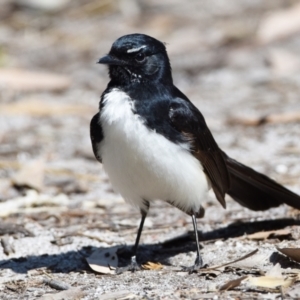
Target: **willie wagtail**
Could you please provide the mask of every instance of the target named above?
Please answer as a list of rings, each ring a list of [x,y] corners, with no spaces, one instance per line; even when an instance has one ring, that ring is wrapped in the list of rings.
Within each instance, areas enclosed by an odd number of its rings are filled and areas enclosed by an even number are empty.
[[[196,237],[197,253],[195,264],[187,269],[191,272],[203,266],[203,262],[200,254],[196,218],[204,217],[204,210],[201,205],[209,189],[212,188],[216,197],[225,209],[225,194],[229,195],[241,205],[253,210],[264,210],[285,203],[300,210],[300,197],[269,178],[227,156],[219,147],[213,137],[201,113],[179,89],[173,84],[171,68],[165,45],[152,37],[142,34],[130,34],[117,39],[113,44],[109,53],[100,59],[98,63],[108,65],[110,81],[100,100],[99,111],[91,120],[90,132],[93,150],[96,158],[102,163],[115,189],[129,202],[141,210],[141,220],[133,250],[132,262],[125,270],[135,270],[139,268],[135,258],[144,222],[151,202],[156,199],[166,201],[191,216]]]

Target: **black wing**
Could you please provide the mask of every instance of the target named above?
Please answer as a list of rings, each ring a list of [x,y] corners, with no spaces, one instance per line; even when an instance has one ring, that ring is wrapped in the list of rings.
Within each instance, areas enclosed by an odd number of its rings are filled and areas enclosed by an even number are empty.
[[[219,148],[207,126],[204,118],[200,112],[191,102],[181,98],[176,98],[171,101],[169,115],[170,122],[172,126],[189,140],[192,146],[192,153],[201,163],[210,181],[216,197],[223,207],[226,207],[225,200],[225,194],[229,190],[230,184],[230,179],[226,164],[222,152]]]
[[[276,207],[284,203],[295,208],[300,209],[300,196],[287,189],[273,180],[262,174],[244,165],[229,157],[221,150],[220,150],[208,128],[202,115],[199,111],[189,100],[184,94],[175,87],[174,93],[177,97],[171,105],[170,116],[171,124],[180,132],[190,138],[192,144],[194,148],[193,153],[199,160],[202,164],[206,173],[210,179],[213,189],[218,200],[225,206],[224,197],[224,193],[226,193],[243,206],[255,211],[268,209],[272,207]]]
[[[95,156],[98,161],[102,163],[102,158],[100,157],[98,149],[99,149],[99,145],[103,138],[103,133],[101,125],[99,121],[99,113],[97,113],[92,119],[90,125],[90,134],[92,145],[93,151]]]

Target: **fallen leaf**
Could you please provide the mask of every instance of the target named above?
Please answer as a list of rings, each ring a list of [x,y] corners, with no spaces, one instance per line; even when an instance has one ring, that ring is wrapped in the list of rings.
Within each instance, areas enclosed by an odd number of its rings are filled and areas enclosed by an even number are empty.
[[[86,258],[86,260],[89,265],[91,269],[98,273],[105,274],[115,274],[115,270],[118,266],[118,260],[117,251],[118,247],[111,247],[113,248],[105,249],[98,249],[92,253],[89,257]]]
[[[67,89],[71,83],[71,79],[68,77],[56,74],[40,72],[37,72],[19,69],[0,69],[0,85],[6,88],[21,91],[61,91]]]
[[[152,262],[148,262],[142,265],[142,267],[143,269],[148,270],[159,270],[163,269],[163,266],[158,262],[156,263]]]
[[[219,291],[225,291],[233,289],[241,284],[242,281],[248,278],[248,276],[242,276],[242,277],[232,280],[229,281],[223,285],[219,288]]]
[[[259,277],[248,277],[248,282],[253,286],[261,287],[266,288],[272,288],[274,289],[280,287],[286,287],[284,288],[291,286],[295,280],[296,279],[290,278],[279,277],[265,276],[261,276]]]
[[[279,230],[265,231],[257,232],[253,234],[247,235],[246,238],[252,240],[264,240],[270,238],[285,238],[289,239],[292,237],[290,229],[281,229]]]
[[[248,280],[251,285],[266,288],[277,288],[282,287],[286,288],[290,286],[297,280],[299,276],[294,276],[294,274],[291,276],[282,276],[283,270],[278,262],[275,266],[268,271],[266,273],[264,276],[256,277],[249,277]]]
[[[112,299],[118,300],[135,299],[137,299],[137,295],[134,294],[129,291],[118,291],[116,292],[106,293],[101,295],[96,298],[99,300],[114,300]]]
[[[41,297],[37,299],[44,300],[78,300],[83,298],[84,294],[84,292],[79,288],[71,288],[55,294],[45,294]]]
[[[24,165],[14,177],[12,178],[12,182],[14,186],[21,187],[25,187],[37,190],[37,191],[41,191],[43,187],[45,168],[45,163],[43,159],[39,159],[30,162]]]
[[[296,33],[300,31],[300,4],[297,4],[287,9],[280,10],[270,13],[264,18],[263,18],[261,23],[258,28],[257,34],[258,40],[262,43],[268,43],[291,35]]]
[[[278,248],[277,246],[277,250],[287,256],[291,259],[297,262],[300,262],[300,248]]]

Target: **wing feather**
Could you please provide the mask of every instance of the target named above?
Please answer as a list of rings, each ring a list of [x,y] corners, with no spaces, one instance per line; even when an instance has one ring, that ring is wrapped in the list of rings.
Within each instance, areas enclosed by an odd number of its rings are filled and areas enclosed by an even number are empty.
[[[225,209],[226,206],[225,199],[225,195],[230,186],[230,179],[226,163],[222,152],[215,141],[210,131],[207,126],[204,118],[198,109],[190,102],[180,98],[176,98],[171,102],[169,116],[170,122],[173,127],[187,137],[187,139],[191,144],[191,149],[192,153],[201,163],[211,183],[212,188],[218,200]]]
[[[102,163],[102,159],[100,155],[99,154],[99,145],[101,142],[103,138],[103,133],[102,128],[99,121],[99,113],[97,113],[92,119],[90,125],[90,135],[92,146],[93,152],[97,160]]]

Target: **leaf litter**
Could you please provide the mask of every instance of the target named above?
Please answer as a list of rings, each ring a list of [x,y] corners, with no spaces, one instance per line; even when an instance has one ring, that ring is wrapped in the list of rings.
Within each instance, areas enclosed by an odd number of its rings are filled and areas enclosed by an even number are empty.
[[[286,289],[290,287],[296,282],[300,281],[300,270],[283,270],[278,262],[275,266],[269,270],[262,276],[256,276],[258,277],[250,276],[243,276],[233,280],[228,281],[219,288],[219,291],[224,291],[233,289],[240,286],[242,282],[251,287],[262,289],[266,289],[268,292],[270,288],[271,289],[282,292],[282,288]]]
[[[253,234],[247,235],[246,238],[252,240],[256,240],[275,239],[290,239],[292,238],[292,234],[290,228],[287,228],[278,230],[265,231],[257,232]]]
[[[295,261],[300,263],[300,248],[281,248],[277,247],[277,250],[287,256],[291,259]]]
[[[159,270],[163,269],[163,265],[161,263],[157,262],[151,262],[149,261],[144,264],[142,264],[142,268],[145,270]]]
[[[118,258],[117,251],[118,247],[112,247],[114,248],[106,249],[98,249],[93,252],[90,256],[85,259],[92,270],[98,273],[105,274],[116,274],[115,270],[118,266]]]

